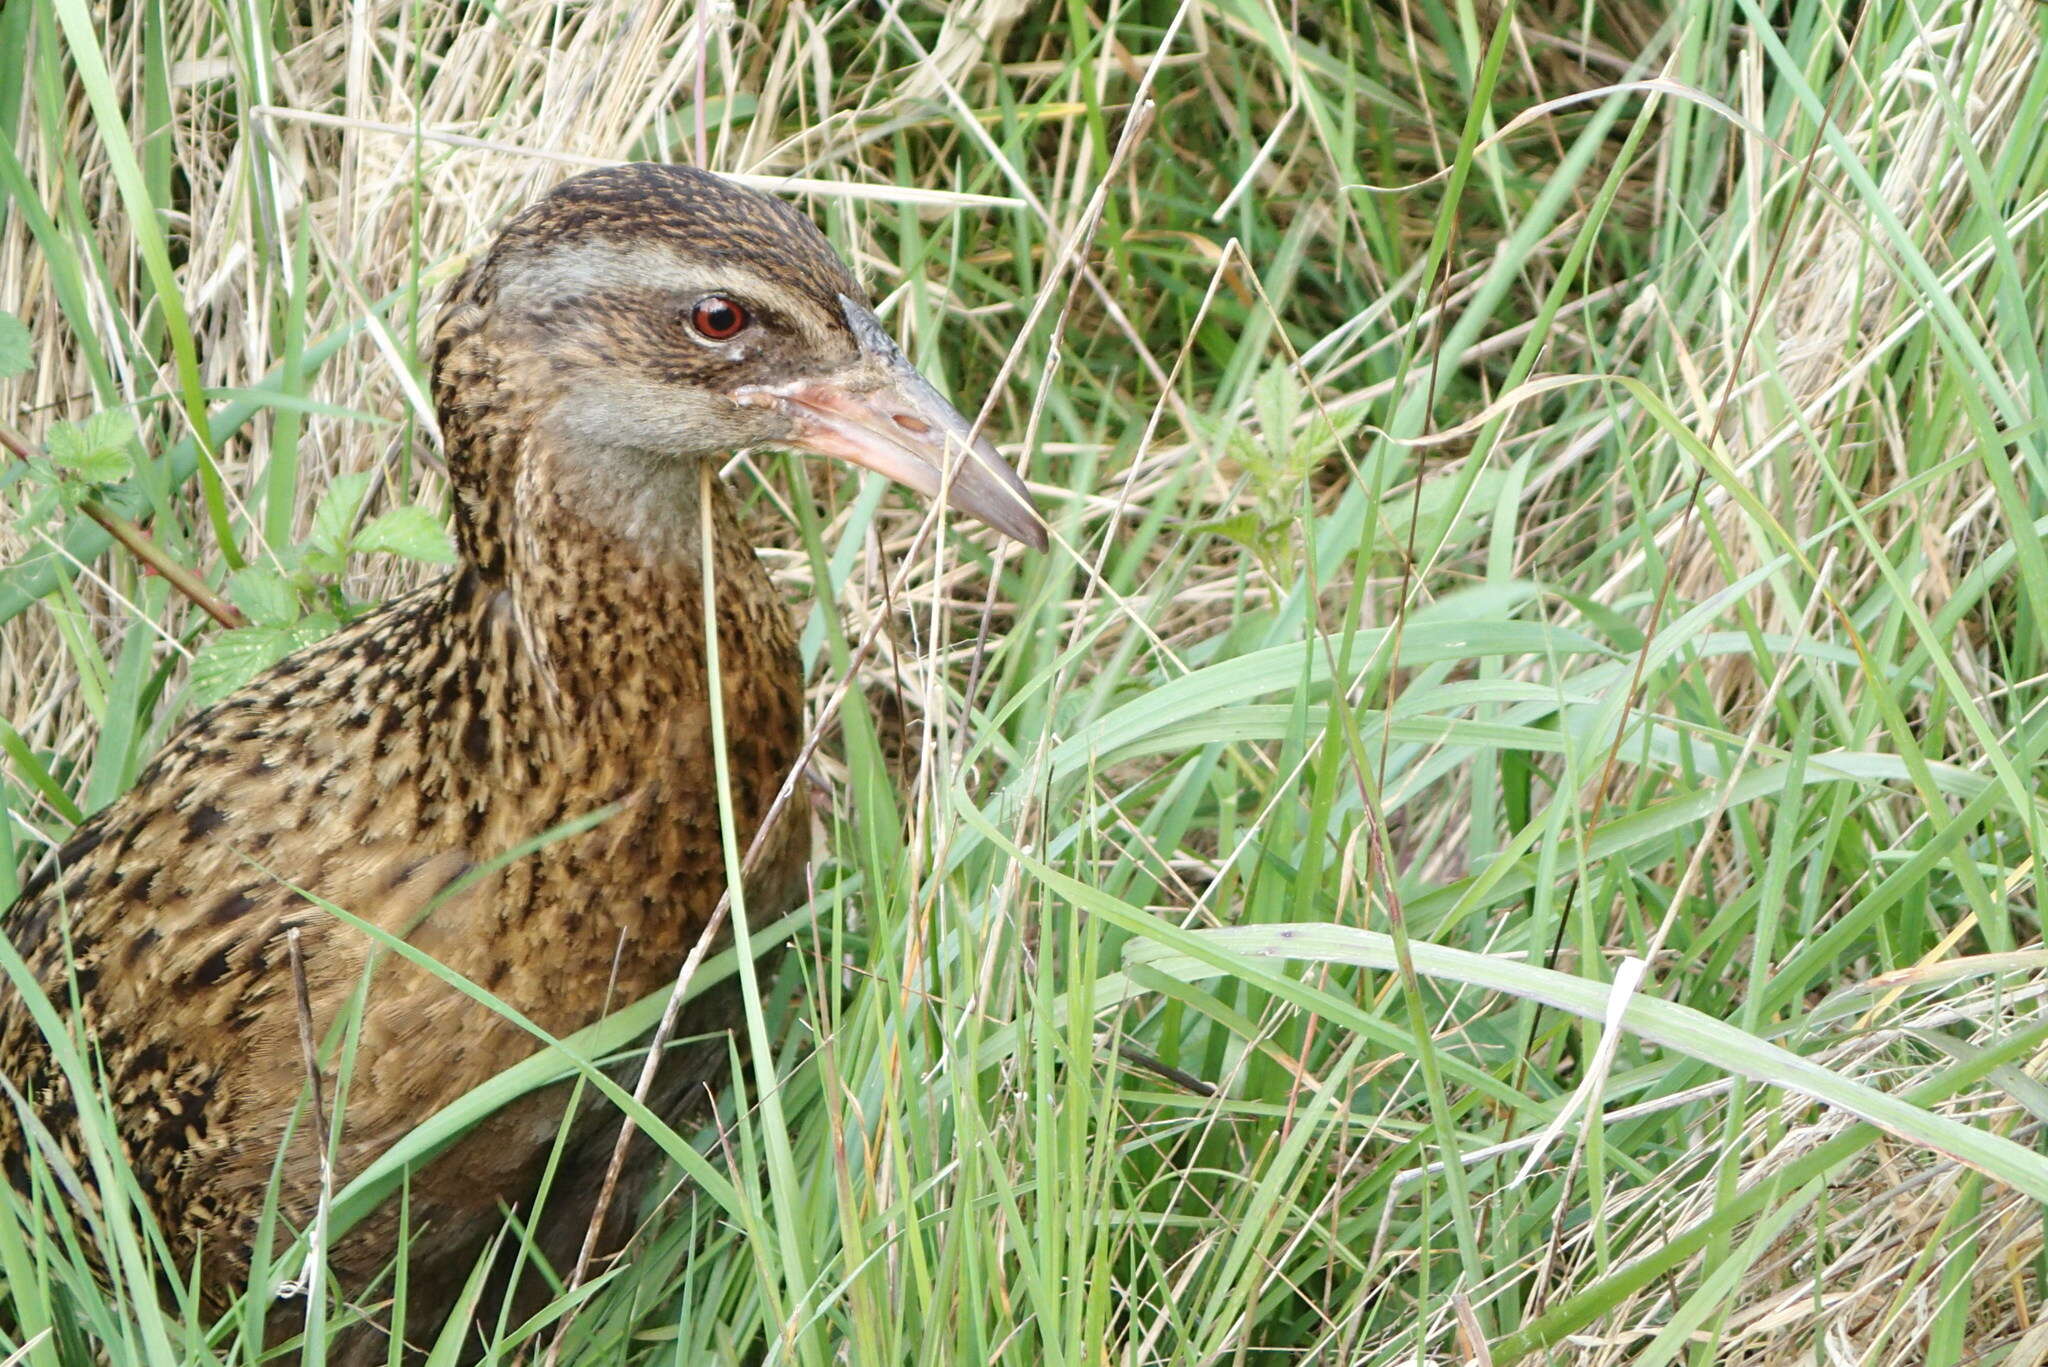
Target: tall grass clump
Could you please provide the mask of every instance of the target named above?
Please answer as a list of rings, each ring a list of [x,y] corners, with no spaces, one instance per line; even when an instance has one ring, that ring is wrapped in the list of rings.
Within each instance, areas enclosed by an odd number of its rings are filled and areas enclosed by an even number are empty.
[[[809,904],[750,937],[771,963],[743,1067],[622,1264],[533,1324],[489,1326],[503,1357],[581,1363],[2041,1363],[2047,973],[2036,887],[2048,823],[2037,772],[2048,744],[2047,74],[2040,7],[2014,0],[1562,5],[1106,4],[563,6],[528,0],[311,0],[296,6],[7,0],[0,7],[1,420],[20,437],[0,479],[0,905],[71,826],[121,792],[181,718],[282,652],[432,572],[446,495],[419,358],[440,287],[502,215],[572,169],[622,157],[680,160],[788,185],[862,271],[909,355],[1020,460],[1057,533],[1045,557],[965,541],[871,479],[757,452],[727,471],[802,622],[821,777]],[[0,1214],[0,1355],[27,1363],[251,1361],[262,1306],[209,1325],[130,1183],[92,1212],[46,1155]],[[577,1071],[560,1049],[406,1141],[416,1155],[511,1087]],[[586,1060],[628,1051],[658,1000],[574,1043]],[[104,1115],[85,1124],[96,1162],[118,1179],[119,1141]]]

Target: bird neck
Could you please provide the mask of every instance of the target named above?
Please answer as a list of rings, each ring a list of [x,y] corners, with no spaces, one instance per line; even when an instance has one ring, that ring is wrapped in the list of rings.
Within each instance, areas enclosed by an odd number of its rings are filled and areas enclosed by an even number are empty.
[[[513,616],[523,654],[574,725],[635,726],[662,724],[675,709],[702,710],[707,694],[707,595],[716,625],[720,669],[732,686],[795,688],[794,638],[785,607],[741,527],[734,503],[717,479],[704,481],[697,459],[634,459],[614,453],[600,461],[553,442],[529,456],[506,539],[501,588],[503,605]]]
[[[545,748],[560,753],[633,735],[647,742],[627,767],[657,766],[676,757],[654,755],[678,717],[702,718],[708,701],[705,619],[705,529],[709,527],[711,587],[730,726],[738,728],[757,705],[795,716],[802,690],[793,631],[781,599],[756,557],[720,481],[703,479],[703,457],[625,448],[595,441],[560,415],[574,412],[574,397],[530,355],[497,346],[479,308],[461,301],[445,317],[437,345],[435,386],[449,471],[456,490],[458,543],[467,568],[453,583],[455,615],[465,619],[479,659],[491,662],[506,698],[532,692],[562,730]]]

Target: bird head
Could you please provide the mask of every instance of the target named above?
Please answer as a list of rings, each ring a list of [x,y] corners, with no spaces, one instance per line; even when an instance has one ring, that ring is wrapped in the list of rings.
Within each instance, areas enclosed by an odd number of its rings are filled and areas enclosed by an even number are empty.
[[[686,166],[632,164],[579,174],[514,217],[467,280],[442,329],[436,377],[445,411],[465,403],[462,347],[473,334],[490,334],[494,372],[510,368],[503,356],[519,356],[519,374],[495,374],[483,388],[510,386],[551,396],[537,420],[616,485],[644,481],[682,459],[768,445],[839,458],[880,473],[1042,550],[1046,533],[1020,478],[901,354],[829,242],[808,219],[782,202]]]

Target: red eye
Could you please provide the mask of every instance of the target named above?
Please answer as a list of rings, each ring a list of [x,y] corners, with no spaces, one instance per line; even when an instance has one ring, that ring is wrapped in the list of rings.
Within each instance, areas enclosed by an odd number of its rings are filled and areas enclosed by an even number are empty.
[[[729,297],[712,295],[699,300],[692,308],[690,316],[691,325],[701,336],[714,341],[725,341],[737,336],[749,323],[749,316],[743,307]]]

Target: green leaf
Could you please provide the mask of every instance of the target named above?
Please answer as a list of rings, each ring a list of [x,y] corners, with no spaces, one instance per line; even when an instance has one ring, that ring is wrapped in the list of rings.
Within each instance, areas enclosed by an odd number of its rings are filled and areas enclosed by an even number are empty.
[[[41,484],[32,486],[23,511],[23,520],[26,525],[39,526],[49,521],[61,511],[66,511],[60,491],[55,485]]]
[[[342,624],[334,612],[324,611],[311,613],[288,629],[289,645],[288,653],[320,641],[338,630]]]
[[[306,573],[317,576],[330,577],[340,575],[346,568],[345,556],[338,551],[329,550],[309,545],[299,557],[299,565]]]
[[[136,438],[135,420],[126,410],[114,409],[93,414],[81,422],[56,424],[47,434],[46,447],[52,464],[61,472],[89,484],[108,484],[124,479],[134,470],[130,446]]]
[[[1241,512],[1226,518],[1193,524],[1187,529],[1192,533],[1209,533],[1217,535],[1247,549],[1256,550],[1264,530],[1264,524],[1255,513]]]
[[[212,638],[193,660],[188,697],[196,707],[209,707],[256,678],[261,672],[291,652],[297,643],[295,629],[261,625],[232,629]]]
[[[297,622],[299,615],[298,596],[289,579],[278,571],[265,567],[251,567],[235,573],[228,581],[227,592],[231,601],[247,615],[253,625],[265,627],[287,627]]]
[[[22,519],[26,526],[41,526],[61,511],[68,511],[61,474],[44,457],[29,457],[20,467],[25,477],[20,484],[26,495],[22,503]]]
[[[332,612],[321,611],[284,625],[253,625],[226,631],[213,638],[194,658],[188,697],[195,706],[208,707],[246,685],[283,658],[330,635],[341,625]],[[250,611],[231,583],[230,594],[245,611]],[[234,578],[238,582],[253,571],[244,571]]]
[[[372,520],[354,540],[353,549],[362,553],[389,553],[432,564],[454,564],[456,556],[454,544],[440,519],[424,507],[409,505],[391,510]]]
[[[13,315],[0,310],[0,378],[6,378],[25,373],[33,365],[33,339],[28,327]]]
[[[350,545],[350,533],[369,491],[373,476],[371,472],[356,472],[336,477],[317,510],[308,542],[311,546],[335,556],[344,556]]]

